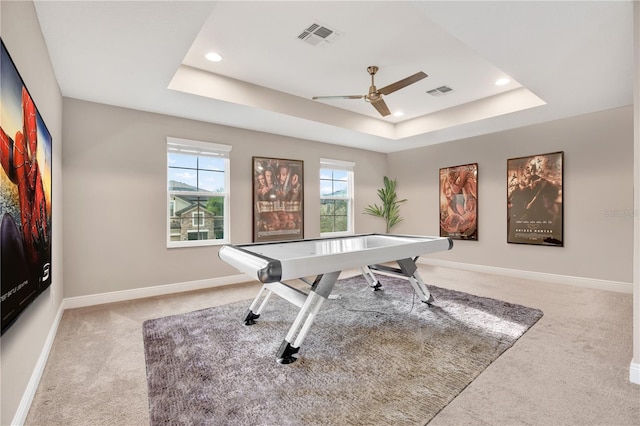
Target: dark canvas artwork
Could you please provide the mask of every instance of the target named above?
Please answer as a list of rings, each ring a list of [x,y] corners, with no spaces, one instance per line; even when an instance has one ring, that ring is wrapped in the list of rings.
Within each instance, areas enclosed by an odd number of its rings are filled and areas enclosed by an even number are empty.
[[[3,42],[0,63],[0,158],[2,166],[0,172],[0,261],[1,303],[0,310],[3,335],[19,316],[51,283],[51,198],[52,172],[51,167],[52,139],[29,93]]]
[[[253,242],[296,240],[304,238],[303,190],[303,162],[299,160],[292,160],[258,157],[253,157],[253,182],[254,186],[253,197]]]
[[[507,206],[508,214],[508,242],[539,245],[558,246],[563,246],[563,152],[551,153],[519,158],[509,159],[507,164],[508,194]]]

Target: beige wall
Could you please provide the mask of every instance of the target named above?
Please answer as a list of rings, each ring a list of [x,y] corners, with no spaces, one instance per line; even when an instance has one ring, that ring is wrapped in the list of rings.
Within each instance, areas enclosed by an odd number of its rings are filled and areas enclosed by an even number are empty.
[[[438,235],[438,176],[440,168],[478,162],[479,184],[478,188],[479,241],[456,241],[453,251],[433,255],[432,257],[455,262],[627,283],[633,282],[633,107],[626,107],[502,132],[404,152],[395,153],[388,155],[388,169],[390,176],[398,178],[400,196],[409,200],[401,209],[405,220],[393,231],[434,235]],[[564,248],[506,244],[506,159],[564,150]]]
[[[304,160],[305,238],[319,237],[319,158],[326,157],[355,162],[356,212],[361,212],[366,204],[376,202],[376,192],[386,171],[386,156],[382,154],[211,124],[69,99],[65,99],[63,132],[65,136],[63,155],[65,197],[64,204],[65,298],[236,275],[237,271],[217,258],[218,247],[166,248],[166,137],[170,136],[231,145],[231,237],[233,243],[252,242],[252,156],[260,156]],[[384,231],[384,223],[377,218],[357,214],[356,232]]]
[[[52,203],[52,285],[31,304],[2,337],[0,342],[1,380],[0,424],[5,425],[11,424],[37,363],[62,302],[63,293],[62,258],[62,176],[61,163],[62,141],[61,133],[62,119],[62,99],[35,13],[33,3],[1,1],[0,6],[0,20],[1,36],[53,138],[52,166],[53,172]]]
[[[409,151],[385,155],[256,132],[69,99],[64,99],[64,204],[65,298],[234,275],[236,271],[217,259],[217,247],[167,249],[165,242],[165,202],[166,135],[233,145],[231,160],[232,242],[251,242],[251,155],[304,160],[305,181],[305,238],[318,237],[318,163],[320,156],[356,161],[356,232],[383,232],[385,226],[380,219],[361,214],[364,205],[378,201],[375,193],[385,173],[398,178],[400,196],[410,200],[401,207],[404,220],[392,232],[438,235],[438,170],[442,167],[477,162],[479,169],[479,241],[457,241],[454,250],[432,256],[461,263],[630,283],[633,271],[633,214],[633,109],[627,107]],[[561,248],[506,244],[506,158],[560,151],[565,154],[565,246]]]

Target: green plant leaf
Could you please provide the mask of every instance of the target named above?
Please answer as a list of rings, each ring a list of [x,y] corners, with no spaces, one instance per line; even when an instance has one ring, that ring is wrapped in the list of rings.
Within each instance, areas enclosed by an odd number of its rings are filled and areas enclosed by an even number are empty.
[[[381,206],[376,205],[378,204],[369,205],[364,209],[364,213],[375,216],[384,218],[387,226],[387,233],[390,232],[391,228],[403,220],[400,216],[399,209],[399,204],[406,202],[407,199],[398,200],[396,191],[397,185],[397,179],[390,179],[386,176],[383,177],[384,187],[377,190],[378,196],[382,202]]]

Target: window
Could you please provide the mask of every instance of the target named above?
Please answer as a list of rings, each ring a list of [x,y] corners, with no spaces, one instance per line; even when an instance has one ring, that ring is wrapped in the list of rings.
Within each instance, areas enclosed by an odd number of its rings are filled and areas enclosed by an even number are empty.
[[[320,231],[322,236],[341,234],[352,234],[354,229],[353,220],[353,171],[355,164],[351,162],[337,160],[321,159],[320,164]]]
[[[202,211],[196,211],[192,212],[192,218],[193,218],[192,222],[192,226],[197,227],[204,226],[204,212]]]
[[[231,146],[167,137],[167,187],[168,191],[167,226],[167,247],[181,247],[223,244],[229,242],[229,156]]]

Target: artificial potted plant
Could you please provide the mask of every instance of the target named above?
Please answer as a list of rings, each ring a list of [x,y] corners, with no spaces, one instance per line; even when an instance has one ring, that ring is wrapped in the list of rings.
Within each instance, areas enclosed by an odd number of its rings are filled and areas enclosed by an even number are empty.
[[[384,176],[384,187],[377,190],[378,195],[383,205],[378,206],[377,204],[369,205],[364,209],[364,213],[374,216],[381,217],[386,221],[386,233],[389,233],[394,226],[404,219],[400,217],[399,210],[399,205],[407,201],[406,199],[399,200],[396,193],[397,181],[396,179],[390,179],[386,176]]]

